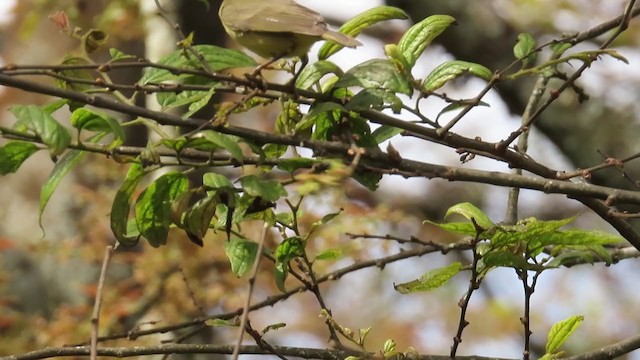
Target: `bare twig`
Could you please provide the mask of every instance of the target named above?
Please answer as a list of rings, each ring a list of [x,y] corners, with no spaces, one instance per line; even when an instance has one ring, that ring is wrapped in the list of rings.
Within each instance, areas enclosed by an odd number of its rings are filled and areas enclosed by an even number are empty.
[[[249,283],[246,297],[240,320],[240,324],[239,331],[232,355],[232,360],[237,360],[240,350],[248,319],[248,315],[251,310],[251,297],[254,289],[259,267],[260,260],[262,257],[262,253],[266,236],[269,228],[269,224],[265,223],[261,233],[256,254],[256,258],[253,265],[251,276],[249,279]]]
[[[90,358],[93,360],[97,358],[97,348],[99,329],[99,323],[100,311],[102,300],[102,293],[104,286],[107,268],[113,251],[113,246],[109,245],[106,248],[98,282],[93,312],[91,319],[92,331],[91,330]]]

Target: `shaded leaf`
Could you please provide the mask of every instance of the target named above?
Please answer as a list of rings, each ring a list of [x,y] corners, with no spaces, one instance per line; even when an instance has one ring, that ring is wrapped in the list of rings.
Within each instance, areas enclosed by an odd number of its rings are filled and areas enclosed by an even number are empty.
[[[321,78],[328,74],[332,73],[339,76],[343,74],[343,71],[335,64],[329,61],[321,60],[314,63],[308,65],[304,67],[296,79],[295,86],[296,88],[305,89],[309,89],[315,84],[319,82]]]
[[[240,179],[245,193],[256,197],[260,197],[268,201],[277,201],[282,197],[287,196],[287,191],[280,182],[273,180],[263,180],[254,175],[249,175]]]
[[[171,221],[171,204],[177,199],[179,195],[188,190],[189,183],[185,175],[179,172],[171,172],[163,175],[151,183],[140,195],[136,201],[135,208],[136,221],[141,235],[147,239],[152,246],[156,247],[166,244],[169,229]]]
[[[384,59],[373,59],[365,62],[354,67],[349,70],[339,79],[335,85],[337,87],[345,87],[358,86],[367,89],[385,89],[397,93],[411,95],[413,91],[411,83],[398,69],[391,61]]]
[[[216,71],[237,67],[255,67],[257,64],[252,58],[240,51],[228,49],[212,45],[197,45],[190,47],[195,51],[201,54],[210,69]],[[179,49],[157,62],[160,64],[179,68],[202,69],[203,66],[195,56],[184,49]],[[179,77],[168,70],[157,68],[149,68],[140,80],[139,84],[157,83],[168,80],[175,79]]]
[[[0,147],[0,175],[5,175],[11,173],[15,173],[26,159],[27,159],[32,155],[39,150],[35,144],[23,141],[9,141]]]
[[[120,244],[128,246],[135,244],[137,241],[137,237],[128,236],[128,219],[132,197],[136,187],[139,182],[145,174],[143,167],[138,163],[133,163],[129,169],[124,181],[118,190],[114,198],[110,215],[110,225],[114,235]]]

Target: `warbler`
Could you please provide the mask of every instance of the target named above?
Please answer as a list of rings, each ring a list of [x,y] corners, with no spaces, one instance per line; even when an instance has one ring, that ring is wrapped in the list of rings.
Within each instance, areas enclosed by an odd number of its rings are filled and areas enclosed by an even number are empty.
[[[348,47],[355,47],[362,44],[353,37],[329,29],[323,17],[315,11],[300,5],[292,0],[223,0],[219,13],[221,21],[227,33],[241,45],[260,56],[267,58],[305,57],[312,45],[319,40],[327,40]]]

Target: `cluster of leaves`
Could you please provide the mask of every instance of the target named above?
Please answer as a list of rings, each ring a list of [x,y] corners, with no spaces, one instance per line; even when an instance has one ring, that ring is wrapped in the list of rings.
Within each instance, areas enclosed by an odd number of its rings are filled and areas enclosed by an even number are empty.
[[[205,123],[180,135],[170,135],[145,118],[124,125],[111,116],[72,100],[59,100],[44,106],[26,105],[14,106],[11,110],[17,121],[13,128],[1,130],[2,136],[15,138],[0,147],[0,175],[16,172],[22,163],[38,150],[46,149],[57,162],[41,193],[41,214],[60,181],[88,151],[111,155],[116,161],[132,164],[114,199],[111,211],[111,228],[119,244],[130,247],[143,238],[155,247],[167,244],[170,228],[181,228],[193,242],[201,246],[208,231],[225,231],[228,240],[223,247],[237,276],[245,275],[259,255],[257,243],[245,237],[239,227],[243,222],[258,219],[279,230],[283,239],[271,254],[275,264],[276,284],[283,292],[292,260],[310,267],[315,260],[335,259],[340,251],[330,249],[309,260],[306,251],[307,241],[317,228],[333,219],[338,213],[327,214],[304,235],[297,227],[298,207],[290,205],[289,211],[277,213],[275,207],[278,202],[290,198],[291,186],[297,185],[297,195],[312,193],[326,186],[335,186],[352,177],[370,189],[376,188],[383,174],[350,166],[343,154],[303,157],[291,150],[291,144],[265,143],[213,130]],[[433,40],[456,21],[448,15],[433,15],[412,26],[397,43],[385,45],[386,58],[369,60],[344,71],[328,58],[340,50],[340,45],[327,43],[319,50],[318,61],[303,68],[296,78],[295,87],[307,98],[302,101],[293,94],[276,93],[269,88],[248,90],[252,82],[219,75],[224,70],[257,66],[253,59],[240,52],[209,45],[192,45],[190,38],[183,41],[181,48],[155,64],[149,64],[143,76],[135,85],[139,90],[130,98],[123,97],[105,76],[111,67],[134,58],[112,48],[110,62],[90,71],[91,60],[83,57],[69,57],[62,63],[68,68],[55,72],[59,88],[87,93],[110,92],[119,101],[132,104],[135,96],[154,91],[163,110],[187,109],[180,115],[185,121],[209,104],[214,94],[221,92],[242,92],[246,97],[239,103],[218,105],[214,123],[223,128],[229,115],[271,103],[281,105],[274,133],[289,136],[298,143],[305,140],[338,141],[362,148],[375,149],[383,142],[401,133],[403,129],[384,125],[373,129],[364,112],[387,110],[398,113],[405,109],[403,98],[438,96],[452,103],[440,113],[457,109],[468,103],[451,99],[435,92],[452,80],[468,74],[491,83],[505,80],[483,65],[461,60],[446,61],[427,74],[416,74],[414,68],[418,59]],[[435,225],[445,230],[466,236],[480,260],[472,268],[480,280],[491,270],[502,267],[539,272],[580,261],[611,260],[604,246],[620,240],[610,235],[578,230],[563,230],[574,218],[552,221],[525,219],[514,225],[497,225],[472,204],[465,203],[449,208],[447,215],[463,215],[468,221]],[[571,45],[564,42],[553,43],[554,59],[534,67],[535,54],[541,49],[530,35],[522,34],[513,51],[522,68],[505,79],[554,72],[557,65],[576,59],[588,63],[605,54],[623,59],[616,52],[605,50],[591,51],[562,56]],[[134,157],[120,156],[115,151],[125,140],[125,127],[141,121],[162,138]],[[419,279],[394,286],[400,294],[437,289],[466,267],[457,263],[429,272]],[[381,21],[406,18],[406,13],[396,8],[384,6],[366,11],[344,24],[340,31],[352,36]],[[242,176],[234,180],[210,170],[202,176],[202,186],[193,187],[186,174],[195,167],[242,166],[248,157],[258,158],[260,174]],[[551,330],[546,356],[552,357],[578,323],[576,319]],[[52,116],[65,106],[69,106],[71,123],[76,135]],[[343,335],[361,346],[368,330],[360,330],[358,338],[339,325],[332,324]],[[274,168],[287,174],[286,182],[266,177]],[[188,162],[183,154],[196,152],[203,161]],[[214,153],[224,153],[228,160],[217,163],[211,160]],[[395,345],[390,341],[384,348],[385,357],[395,352]],[[149,179],[158,168],[175,165],[154,179]],[[439,127],[438,123],[422,117],[423,124]],[[301,110],[300,102],[311,105],[306,113]],[[144,189],[136,191],[147,180]]]

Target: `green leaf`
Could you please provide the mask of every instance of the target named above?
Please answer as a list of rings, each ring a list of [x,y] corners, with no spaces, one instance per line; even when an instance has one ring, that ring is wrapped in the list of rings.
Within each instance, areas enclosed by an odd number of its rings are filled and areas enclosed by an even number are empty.
[[[219,318],[205,320],[205,325],[213,327],[226,327],[228,326],[235,327],[239,326],[239,322],[237,317],[234,317],[234,318],[230,320],[218,319]]]
[[[527,64],[535,60],[536,55],[533,51],[535,50],[536,46],[536,40],[531,34],[527,33],[520,33],[517,38],[517,42],[513,49],[513,53],[516,58],[523,61],[523,67],[526,67]]]
[[[184,229],[190,234],[201,240],[204,236],[209,228],[217,207],[216,197],[212,196],[208,196],[198,201],[184,213],[183,223]]]
[[[269,332],[269,331],[273,331],[278,330],[282,328],[286,327],[286,323],[274,323],[276,324],[271,324],[262,329],[261,334],[263,335]]]
[[[430,43],[438,36],[449,26],[456,22],[453,17],[446,15],[432,15],[414,25],[403,35],[398,44],[398,47],[410,66],[413,67],[419,57]]]
[[[278,169],[291,173],[292,173],[299,169],[304,168],[310,168],[319,162],[318,160],[298,157],[296,158],[282,159],[277,165]]]
[[[469,220],[474,219],[477,225],[481,227],[484,231],[494,227],[494,223],[491,221],[487,215],[471,203],[466,202],[464,203],[456,204],[448,209],[445,215],[445,218],[453,214],[457,214],[461,215]]]
[[[197,133],[193,138],[203,138],[216,146],[217,146],[228,151],[232,157],[236,160],[242,165],[244,158],[242,150],[238,144],[239,140],[237,137],[230,135],[224,134],[211,130],[207,130]]]
[[[277,201],[282,197],[287,196],[287,191],[280,182],[273,180],[263,180],[254,175],[249,175],[240,179],[245,193],[255,197],[260,197],[267,201]]]
[[[555,232],[546,238],[540,241],[540,246],[557,245],[606,245],[621,242],[623,239],[619,236],[598,231],[588,231],[576,229],[572,229],[564,231],[559,231]]]
[[[241,277],[250,270],[256,258],[258,246],[256,243],[245,239],[233,238],[224,244],[224,250],[230,262],[232,270],[236,276]]]
[[[495,250],[487,253],[482,257],[482,260],[486,266],[491,267],[511,267],[511,268],[527,270],[532,268],[531,264],[529,264],[524,257],[513,253],[509,251],[501,250]]]
[[[447,82],[457,78],[465,74],[469,74],[478,77],[487,81],[490,81],[494,74],[487,68],[479,64],[457,60],[452,61],[448,61],[438,66],[427,76],[422,85],[423,89],[427,91],[434,91],[445,85]]]
[[[39,224],[42,229],[42,216],[48,202],[61,181],[66,175],[78,162],[87,153],[79,150],[71,150],[63,155],[56,163],[53,169],[41,189],[40,195],[39,214]],[[106,135],[106,133],[100,133],[91,137],[88,141],[92,143],[96,143]]]
[[[411,76],[411,70],[412,66],[407,60],[398,45],[394,44],[388,44],[384,46],[384,51],[389,60],[406,75],[409,77]]]
[[[210,69],[214,71],[219,71],[231,68],[240,67],[255,67],[257,64],[251,57],[239,51],[224,48],[212,45],[195,45],[190,48],[201,54]],[[160,64],[174,67],[201,70],[203,66],[195,55],[184,49],[179,49],[157,62]],[[168,70],[157,68],[150,68],[143,76],[139,82],[142,85],[150,83],[158,83],[163,81],[175,79],[179,77]]]
[[[405,130],[403,129],[386,125],[382,125],[373,131],[372,135],[377,143],[379,144],[395,136],[404,132]]]
[[[297,236],[284,239],[278,246],[275,251],[274,256],[277,262],[283,263],[287,263],[292,260],[303,255],[306,243],[305,240]]]
[[[442,224],[433,222],[428,220],[424,220],[423,223],[428,223],[438,227],[446,231],[447,231],[459,234],[472,236],[476,235],[476,230],[474,226],[471,222],[456,222],[444,223]]]
[[[394,289],[400,293],[405,294],[426,291],[430,291],[439,288],[450,280],[454,276],[462,270],[462,264],[459,262],[454,262],[448,266],[430,271],[425,274],[419,279],[407,283],[399,284],[394,284]]]
[[[78,108],[72,112],[70,120],[72,126],[80,130],[85,129],[91,131],[96,131],[113,134],[115,138],[110,147],[116,147],[123,143],[125,139],[125,133],[119,122],[113,118],[103,113],[85,108]]]
[[[308,89],[320,81],[320,79],[326,75],[331,73],[335,74],[339,76],[343,74],[343,72],[337,65],[332,62],[324,60],[321,60],[314,63],[308,65],[304,67],[298,76],[295,83],[296,88],[304,89]],[[326,43],[329,44],[334,44],[332,43]]]
[[[95,89],[95,86],[87,83],[79,83],[75,81],[89,82],[94,83],[97,73],[91,69],[86,69],[78,68],[76,69],[67,69],[59,71],[58,74],[67,78],[70,80],[77,80],[67,82],[66,80],[56,79],[56,86],[62,89],[67,89],[81,92],[85,92],[92,89]],[[62,61],[61,65],[78,66],[86,65],[90,66],[92,65],[90,61],[84,58],[75,56],[68,56]]]
[[[345,106],[346,109],[352,111],[360,111],[372,109],[378,110],[382,110],[386,108],[391,108],[394,113],[399,113],[402,108],[402,101],[396,94],[389,90],[372,88],[370,89],[364,89],[351,98]]]
[[[131,199],[137,185],[145,174],[143,167],[138,163],[134,163],[130,167],[123,183],[118,190],[113,201],[110,217],[110,223],[112,231],[120,244],[127,246],[131,246],[137,242],[137,237],[128,236],[130,227],[128,225],[128,218],[130,210]]]
[[[440,116],[448,112],[454,111],[468,106],[468,104],[464,102],[455,102],[448,105],[439,112],[437,116],[435,121],[437,122],[439,120]],[[488,107],[491,106],[487,103],[482,101],[479,101],[476,106],[484,106]]]
[[[137,57],[135,56],[126,54],[118,49],[114,48],[110,48],[109,51],[109,55],[110,53],[111,60],[117,60],[134,59]]]
[[[339,79],[335,85],[337,87],[345,87],[358,86],[367,89],[385,89],[397,93],[411,95],[413,91],[411,83],[398,69],[391,61],[384,59],[373,59],[357,65],[349,70]]]
[[[215,93],[218,82],[214,81],[209,78],[198,76],[182,76],[180,81],[181,85],[196,85],[204,88],[208,88],[208,90],[188,90],[177,92],[156,92],[156,101],[164,108],[174,108],[188,105],[188,112],[182,115],[183,118],[187,118],[208,104],[210,99]]]
[[[363,12],[357,15],[343,24],[340,28],[339,31],[347,35],[355,37],[365,29],[379,22],[394,19],[407,19],[408,17],[404,11],[398,8],[389,6],[379,6]],[[318,58],[322,60],[326,59],[340,50],[344,46],[331,42],[326,42],[321,48],[318,53]]]
[[[325,215],[319,220],[313,223],[310,228],[309,233],[310,234],[316,230],[319,227],[329,222],[342,213],[342,209],[339,211],[334,213],[330,213]]]
[[[171,222],[171,204],[179,195],[188,190],[189,182],[185,175],[179,172],[171,172],[163,175],[151,183],[140,195],[136,201],[135,207],[136,221],[139,229],[142,236],[146,238],[152,246],[156,247],[166,244],[169,229]]]
[[[339,249],[328,249],[318,254],[315,258],[315,260],[334,260],[339,258],[343,256],[343,251]]]
[[[217,173],[210,172],[203,175],[203,184],[208,187],[216,189],[217,188],[233,188],[233,185],[229,179],[225,176]]]
[[[0,147],[0,175],[5,175],[10,173],[14,173],[18,170],[22,163],[32,155],[39,150],[35,144],[23,141],[9,141]]]
[[[548,354],[552,354],[558,351],[559,348],[565,343],[569,336],[573,334],[578,327],[580,326],[584,319],[584,316],[573,316],[569,318],[558,322],[553,325],[547,337],[546,352]]]
[[[569,43],[565,42],[556,42],[552,44],[551,43],[550,48],[556,56],[561,56],[566,50],[570,49],[573,45]]]
[[[285,292],[286,292],[285,282],[287,277],[288,277],[289,269],[288,263],[276,263],[275,266],[274,270],[274,274],[276,285],[280,291]]]
[[[39,107],[34,105],[15,105],[9,109],[18,120],[15,126],[23,126],[35,133],[48,148],[53,156],[60,155],[69,145],[71,141],[71,137],[67,129],[60,124],[48,113],[43,110]]]

